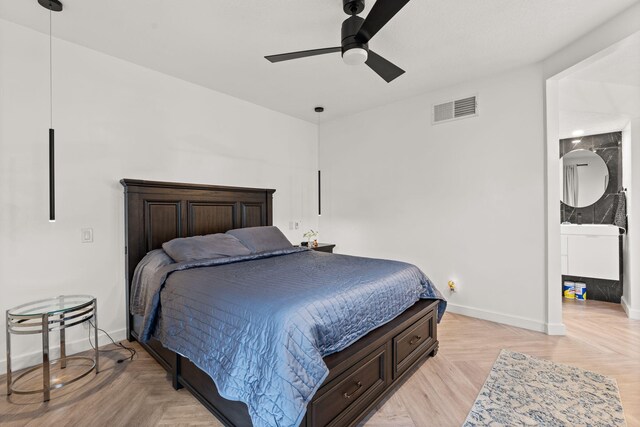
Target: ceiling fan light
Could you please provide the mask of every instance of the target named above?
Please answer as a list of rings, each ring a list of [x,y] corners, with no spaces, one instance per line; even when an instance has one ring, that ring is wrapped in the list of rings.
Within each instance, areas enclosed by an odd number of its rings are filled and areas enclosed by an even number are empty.
[[[353,48],[348,50],[343,53],[343,60],[346,64],[351,65],[360,65],[366,62],[368,58],[368,53],[366,49],[360,48]]]

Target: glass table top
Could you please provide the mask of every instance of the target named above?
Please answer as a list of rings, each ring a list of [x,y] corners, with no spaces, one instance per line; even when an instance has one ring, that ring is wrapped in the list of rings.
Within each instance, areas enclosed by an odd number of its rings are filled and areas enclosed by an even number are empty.
[[[31,302],[13,308],[7,311],[10,316],[32,316],[48,314],[53,315],[68,312],[89,304],[94,300],[94,296],[84,295],[65,295]]]

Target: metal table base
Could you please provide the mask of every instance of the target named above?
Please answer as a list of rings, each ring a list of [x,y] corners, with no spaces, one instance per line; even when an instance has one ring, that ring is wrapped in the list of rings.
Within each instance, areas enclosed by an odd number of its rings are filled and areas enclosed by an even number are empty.
[[[99,369],[98,333],[97,312],[97,300],[89,296],[77,296],[62,296],[51,299],[37,301],[16,307],[6,311],[6,349],[7,371],[7,394],[26,394],[43,393],[43,401],[50,401],[50,391],[72,383],[86,376],[93,371],[97,374]],[[11,334],[19,335],[42,334],[42,364],[31,368],[12,379],[11,360]],[[82,356],[66,356],[66,338],[65,329],[85,322],[93,319],[95,348],[94,358]],[[62,369],[66,368],[68,360],[85,360],[91,362],[90,366],[78,375],[64,382],[51,385],[50,367],[59,363]],[[16,388],[15,383],[37,369],[43,369],[43,389],[28,390]],[[49,332],[59,330],[60,340],[60,358],[56,360],[50,360],[50,347]],[[57,303],[61,308],[56,308]]]

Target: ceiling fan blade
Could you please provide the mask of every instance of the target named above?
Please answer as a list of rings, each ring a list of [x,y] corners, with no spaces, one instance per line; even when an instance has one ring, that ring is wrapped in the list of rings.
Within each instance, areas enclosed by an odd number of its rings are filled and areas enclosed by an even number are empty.
[[[409,2],[409,0],[377,0],[357,33],[356,38],[364,43],[368,43],[379,30]]]
[[[283,61],[296,59],[313,56],[326,54],[330,53],[341,52],[341,47],[330,47],[332,48],[315,49],[311,50],[301,51],[275,55],[265,56],[266,59],[273,63]]]
[[[369,50],[368,54],[368,58],[365,63],[375,72],[381,77],[388,83],[392,81],[396,78],[406,72],[400,68],[374,52]]]

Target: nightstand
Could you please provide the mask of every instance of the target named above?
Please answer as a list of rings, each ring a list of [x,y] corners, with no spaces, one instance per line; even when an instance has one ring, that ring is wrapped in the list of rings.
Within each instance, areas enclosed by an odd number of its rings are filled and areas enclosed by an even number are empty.
[[[310,248],[316,251],[329,253],[333,253],[333,250],[336,245],[335,244],[319,243],[317,247],[312,247]],[[308,246],[306,242],[301,242],[301,246]]]
[[[43,393],[43,401],[48,402],[50,398],[50,391],[61,387],[76,381],[93,371],[97,374],[99,370],[97,307],[96,297],[85,295],[67,295],[27,303],[6,311],[6,330],[7,396],[13,393],[22,394]],[[27,370],[12,379],[11,356],[11,334],[42,334],[42,364]],[[93,321],[95,346],[93,357],[81,356],[66,356],[66,340],[65,333],[67,328],[87,322]],[[38,369],[42,369],[43,386],[41,390],[26,389],[17,387],[16,383],[26,375]],[[53,376],[51,372],[51,366],[58,365],[64,370],[67,366],[67,361],[83,361],[78,367],[84,368],[83,372],[71,378],[66,379],[58,372]],[[49,335],[51,331],[59,331],[60,347],[60,358],[54,361],[50,361],[50,346]]]

